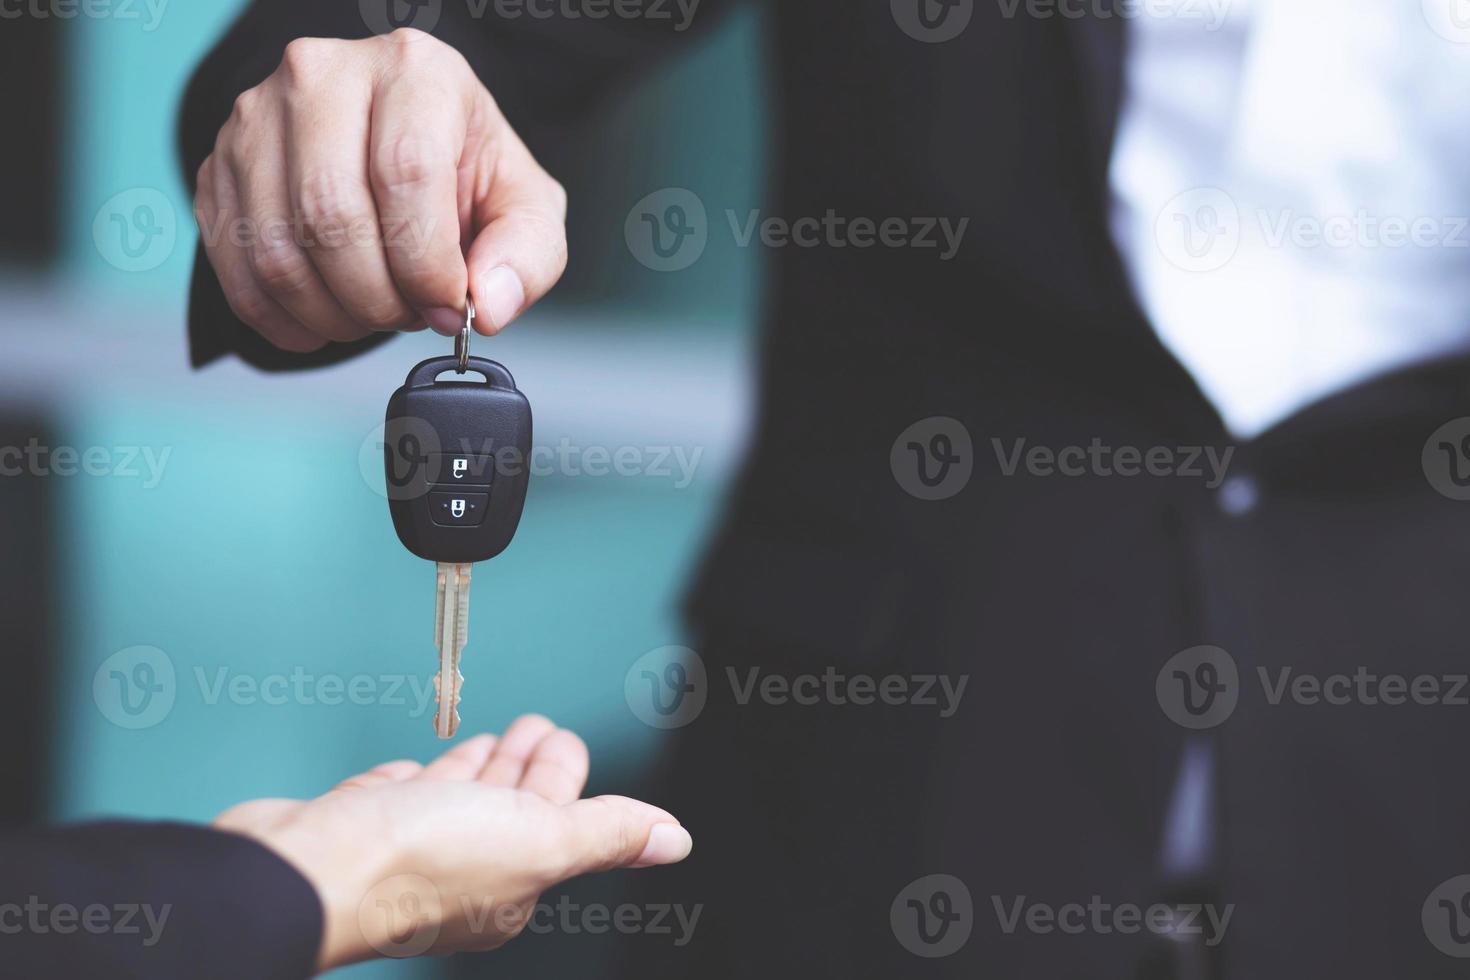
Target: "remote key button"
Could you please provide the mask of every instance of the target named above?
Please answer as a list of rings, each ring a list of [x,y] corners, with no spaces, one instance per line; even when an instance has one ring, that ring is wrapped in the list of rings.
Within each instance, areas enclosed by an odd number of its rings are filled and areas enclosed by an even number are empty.
[[[487,487],[491,485],[496,457],[489,455],[434,453],[429,455],[429,482],[443,485]]]
[[[429,494],[430,513],[432,521],[437,525],[455,527],[470,527],[479,526],[483,520],[488,509],[489,494],[483,493],[465,493],[437,490]]]

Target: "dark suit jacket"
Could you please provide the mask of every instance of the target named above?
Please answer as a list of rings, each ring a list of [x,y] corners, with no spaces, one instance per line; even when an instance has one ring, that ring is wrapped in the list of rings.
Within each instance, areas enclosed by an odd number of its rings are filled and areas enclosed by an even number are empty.
[[[1386,379],[1316,405],[1235,452],[1235,501],[1223,507],[1202,479],[1006,474],[995,453],[1006,446],[1220,446],[1226,438],[1216,414],[1139,315],[1106,228],[1106,172],[1118,104],[1124,21],[1089,3],[1085,16],[1028,16],[1027,5],[973,2],[969,29],[946,44],[921,44],[898,28],[888,0],[785,0],[767,5],[772,83],[772,215],[970,219],[961,251],[946,263],[932,250],[793,248],[770,251],[755,445],[688,604],[712,680],[707,711],[684,731],[660,795],[701,840],[697,859],[659,879],[668,899],[707,904],[697,940],[676,951],[639,936],[630,975],[1124,977],[1160,960],[1148,936],[1089,928],[1077,935],[1003,927],[1014,901],[1148,906],[1168,891],[1157,860],[1165,811],[1186,730],[1167,719],[1154,692],[1159,669],[1173,653],[1206,642],[1230,649],[1245,679],[1237,714],[1218,729],[1221,835],[1208,891],[1235,909],[1223,949],[1234,975],[1250,978],[1448,976],[1457,964],[1426,941],[1420,907],[1436,884],[1470,868],[1470,784],[1452,775],[1465,727],[1454,710],[1279,706],[1261,699],[1255,670],[1449,672],[1470,622],[1463,596],[1470,540],[1461,511],[1426,484],[1418,453],[1439,421],[1470,413],[1461,364]],[[686,40],[657,23],[469,19],[462,3],[446,0],[435,33],[464,52],[516,124],[576,109]],[[235,94],[267,75],[292,35],[364,36],[357,4],[259,1],[199,71],[185,107],[181,144],[190,174],[206,154]],[[832,664],[849,673],[969,675],[964,708],[946,719],[917,708],[738,704],[725,672],[819,673]],[[912,423],[936,415],[961,420],[974,438],[975,474],[964,493],[936,503],[905,494],[889,469],[893,440]],[[965,880],[973,902],[973,935],[953,956],[923,960],[896,941],[904,886],[933,872]],[[198,265],[189,326],[196,364],[231,352],[267,369],[304,367],[353,354],[352,347],[303,358],[275,352],[230,317],[206,264]],[[697,24],[709,25],[716,0],[705,0]]]
[[[309,977],[315,970],[323,916],[315,891],[297,871],[264,846],[239,835],[184,824],[108,822],[28,833],[0,839],[0,977],[68,976],[145,978],[224,977],[245,979]]]
[[[1218,425],[1181,368],[1165,354],[1132,302],[1104,224],[1106,162],[1118,95],[1122,24],[1118,19],[1003,18],[998,7],[977,3],[971,27],[955,41],[934,45],[914,41],[897,27],[887,3],[802,2],[770,5],[776,161],[769,213],[790,216],[941,218],[970,222],[959,255],[946,263],[933,250],[792,248],[771,252],[757,447],[727,536],[709,566],[715,579],[695,593],[694,607],[712,616],[778,623],[784,634],[794,618],[817,622],[833,650],[862,645],[877,627],[850,612],[882,605],[853,599],[900,587],[892,563],[892,481],[871,460],[886,458],[889,438],[959,391],[969,403],[1015,364],[1043,362],[1048,375],[1180,430],[1218,434]],[[484,5],[445,0],[433,32],[465,53],[514,124],[595,108],[599,96],[711,25],[731,0],[704,0],[690,33],[657,21],[496,19],[494,3],[479,21],[466,12]],[[191,176],[209,152],[236,94],[268,76],[294,36],[362,37],[370,33],[356,5],[344,2],[305,4],[258,0],[199,70],[189,90],[179,128],[185,172]],[[382,337],[301,357],[276,350],[230,314],[206,261],[198,261],[191,299],[190,344],[195,365],[232,353],[269,371],[312,367],[351,356]],[[755,562],[768,568],[756,581],[736,572]],[[766,561],[771,546],[780,549],[781,562]]]

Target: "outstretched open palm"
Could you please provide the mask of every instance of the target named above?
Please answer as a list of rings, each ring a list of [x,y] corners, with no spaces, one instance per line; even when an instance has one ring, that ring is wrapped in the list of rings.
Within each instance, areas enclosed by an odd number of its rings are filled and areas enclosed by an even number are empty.
[[[578,736],[535,714],[517,719],[500,737],[484,733],[464,741],[427,765],[408,760],[387,762],[347,780],[314,800],[261,799],[241,804],[220,815],[215,826],[257,838],[296,866],[314,884],[323,903],[325,924],[319,966],[324,970],[379,955],[402,956],[495,948],[521,932],[542,890],[576,875],[622,867],[644,867],[683,860],[693,843],[676,818],[656,807],[624,797],[579,798],[590,768],[587,748]]]

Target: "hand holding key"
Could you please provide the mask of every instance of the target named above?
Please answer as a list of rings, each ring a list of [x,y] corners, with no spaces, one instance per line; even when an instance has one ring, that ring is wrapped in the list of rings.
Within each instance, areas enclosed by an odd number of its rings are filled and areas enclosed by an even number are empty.
[[[235,314],[278,347],[294,351],[313,351],[332,341],[355,341],[374,331],[403,330],[427,323],[448,336],[461,329],[467,292],[479,308],[478,332],[494,335],[547,292],[560,277],[566,265],[565,191],[538,165],[459,52],[429,35],[406,28],[387,36],[352,41],[306,38],[288,44],[281,65],[264,83],[242,94],[197,175],[195,210],[210,263]]]
[[[675,818],[659,808],[620,796],[578,800],[588,772],[588,752],[579,737],[539,716],[527,715],[514,722],[500,738],[484,734],[462,742],[426,766],[405,759],[386,763],[348,780],[314,801],[267,799],[241,804],[218,817],[215,826],[256,838],[295,866],[316,887],[325,911],[319,968],[325,970],[382,955],[436,954],[497,948],[520,931],[542,890],[576,875],[622,867],[638,868],[679,862],[689,853],[693,841]],[[405,931],[399,911],[412,912],[413,929]]]

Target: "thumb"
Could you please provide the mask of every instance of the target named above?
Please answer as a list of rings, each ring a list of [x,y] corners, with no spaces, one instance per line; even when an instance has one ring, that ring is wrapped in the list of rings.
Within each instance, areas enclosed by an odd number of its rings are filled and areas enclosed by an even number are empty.
[[[561,808],[568,825],[569,847],[567,877],[625,867],[638,868],[676,863],[683,860],[692,850],[692,838],[673,816],[660,808],[625,797],[605,796],[575,802]]]
[[[562,187],[539,166],[524,145],[507,128],[499,145],[494,181],[474,206],[476,235],[467,255],[470,289],[477,309],[476,330],[484,334],[496,334],[554,287],[567,265],[566,196]]]

